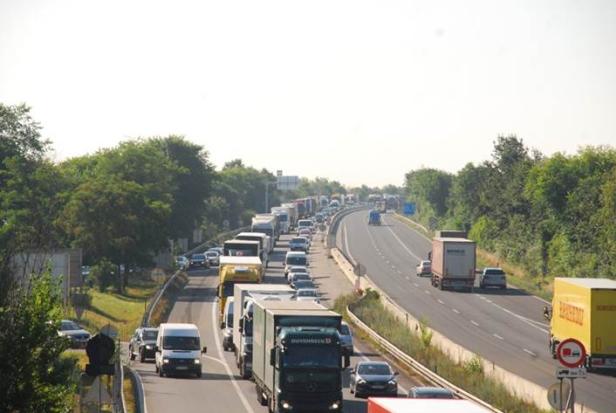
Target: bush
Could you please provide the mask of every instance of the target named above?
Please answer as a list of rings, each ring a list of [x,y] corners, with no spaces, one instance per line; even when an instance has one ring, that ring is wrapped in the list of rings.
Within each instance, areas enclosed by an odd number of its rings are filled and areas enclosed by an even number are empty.
[[[113,284],[114,278],[114,271],[116,270],[116,266],[112,263],[108,259],[104,258],[91,268],[90,275],[95,281],[99,291],[104,292],[107,288]]]

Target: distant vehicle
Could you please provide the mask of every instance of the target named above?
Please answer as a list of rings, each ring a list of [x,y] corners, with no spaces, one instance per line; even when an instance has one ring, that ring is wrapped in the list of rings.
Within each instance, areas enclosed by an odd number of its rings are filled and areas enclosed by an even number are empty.
[[[205,252],[205,255],[208,261],[210,266],[218,266],[220,262],[220,255],[217,251],[209,250]]]
[[[289,242],[289,247],[290,251],[302,251],[307,252],[309,247],[307,239],[303,237],[293,237]]]
[[[202,373],[201,355],[207,351],[206,347],[201,348],[199,329],[194,324],[182,323],[162,323],[159,327],[159,332],[156,343],[155,368],[160,377],[174,373],[179,373],[194,374],[198,377],[201,377]]]
[[[454,392],[448,389],[439,387],[421,386],[415,386],[410,389],[408,393],[408,398],[433,399],[454,399],[455,397]]]
[[[355,394],[356,397],[364,397],[380,395],[397,397],[398,386],[396,377],[398,373],[393,371],[387,362],[381,361],[362,361],[357,364],[356,368],[352,370],[350,378],[350,392]]]
[[[179,269],[184,270],[188,268],[190,263],[188,259],[184,256],[177,256],[176,259],[176,264]]]
[[[308,263],[307,256],[305,252],[293,251],[287,251],[285,258],[285,270],[284,272],[286,278],[289,271],[290,266],[303,266],[308,267]]]
[[[295,301],[313,301],[319,304],[320,304],[320,297],[317,289],[311,288],[302,288],[297,290],[295,297]]]
[[[288,283],[292,283],[299,280],[312,280],[309,274],[310,273],[308,273],[304,271],[300,272],[296,272],[290,271],[288,275]]]
[[[614,312],[616,308],[616,280],[604,278],[567,278],[556,277],[554,281],[554,289],[550,322],[550,337],[549,341],[551,354],[556,358],[556,350],[559,343],[568,338],[576,339],[582,343],[586,351],[587,355],[584,366],[589,370],[607,370],[616,371],[616,328],[614,328]]]
[[[220,256],[223,256],[224,254],[224,248],[222,247],[212,247],[207,250],[209,251],[213,251],[218,252]]]
[[[502,289],[507,289],[506,276],[504,271],[500,268],[492,267],[485,267],[480,276],[480,280],[479,282],[480,288],[494,287]]]
[[[313,223],[311,219],[299,219],[297,223],[297,232],[299,235],[299,231],[304,228],[306,228],[312,231]]]
[[[224,331],[223,332],[223,349],[226,351],[232,351],[234,347],[233,338],[234,311],[234,297],[230,296],[225,303],[225,307],[223,315],[223,322],[221,323],[221,327]]]
[[[309,272],[306,266],[301,266],[293,265],[289,267],[289,273],[293,272],[308,273],[310,273]]]
[[[206,258],[205,254],[193,254],[190,259],[189,265],[189,269],[198,268],[209,268],[210,266],[208,261]]]
[[[64,337],[69,340],[70,346],[72,348],[85,348],[87,343],[91,336],[89,332],[78,325],[78,324],[71,320],[61,320],[60,328],[57,333],[62,337]]]
[[[346,354],[350,356],[354,356],[354,350],[352,333],[347,323],[343,321],[340,328],[340,338],[343,354]]]
[[[133,360],[139,355],[139,362],[143,362],[148,358],[155,358],[155,353],[156,341],[158,334],[158,328],[149,328],[141,327],[136,329],[129,343],[129,351],[130,359]]]
[[[371,210],[369,213],[368,221],[368,225],[373,225],[377,226],[381,225],[381,216],[379,211],[377,210]]]
[[[290,284],[292,288],[297,289],[295,290],[304,289],[315,289],[316,287],[314,283],[310,280],[297,280]]]
[[[423,260],[417,265],[416,270],[416,275],[419,276],[426,275],[430,275],[431,273],[431,261],[427,260]]]
[[[298,236],[300,237],[304,237],[311,241],[313,233],[314,232],[310,229],[306,228],[303,228],[298,231]]]

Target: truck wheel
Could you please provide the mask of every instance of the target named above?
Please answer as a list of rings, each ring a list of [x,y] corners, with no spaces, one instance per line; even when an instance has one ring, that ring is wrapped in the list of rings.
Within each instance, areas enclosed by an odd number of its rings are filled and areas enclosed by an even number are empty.
[[[240,372],[240,376],[244,379],[248,379],[248,374],[247,376],[245,366],[243,362],[242,361],[239,367]]]
[[[201,378],[202,376],[202,371],[200,370],[196,372],[196,376],[197,378]]]

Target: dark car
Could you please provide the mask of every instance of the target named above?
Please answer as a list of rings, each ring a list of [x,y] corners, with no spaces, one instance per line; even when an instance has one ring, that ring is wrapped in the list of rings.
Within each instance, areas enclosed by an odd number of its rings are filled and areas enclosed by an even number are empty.
[[[397,396],[398,388],[396,377],[398,373],[393,371],[387,362],[377,361],[358,362],[355,369],[352,370],[350,380],[350,389],[351,393],[355,393],[355,397],[380,396]]]
[[[87,343],[91,336],[89,332],[80,327],[78,324],[71,320],[61,320],[60,328],[58,332],[59,335],[68,339],[70,343],[70,348],[85,348]]]
[[[301,289],[312,289],[316,288],[316,287],[312,281],[308,280],[297,280],[290,284],[292,288],[296,290]]]
[[[454,399],[455,397],[454,393],[450,390],[445,388],[425,386],[415,386],[410,389],[408,395],[409,398],[413,398],[444,399]]]
[[[344,354],[347,354],[351,356],[354,355],[353,337],[350,329],[347,323],[342,322],[339,333],[340,336],[341,346]]]
[[[130,359],[134,360],[138,355],[140,362],[144,362],[148,358],[155,358],[155,349],[158,332],[158,328],[137,328],[130,341],[129,346],[129,351]]]
[[[190,259],[189,264],[189,269],[196,268],[209,268],[210,266],[209,262],[207,259],[205,254],[193,254]]]

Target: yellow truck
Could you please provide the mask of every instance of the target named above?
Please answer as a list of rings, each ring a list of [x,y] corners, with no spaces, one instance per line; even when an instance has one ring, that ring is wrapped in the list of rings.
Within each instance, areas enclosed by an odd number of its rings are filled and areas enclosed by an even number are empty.
[[[556,349],[559,343],[565,339],[572,338],[579,340],[584,345],[587,354],[586,365],[587,369],[616,369],[616,281],[603,278],[555,278],[554,285],[554,292],[550,317],[550,348],[552,355],[556,358]]]
[[[223,314],[227,297],[234,295],[234,285],[237,283],[261,283],[264,276],[264,269],[260,258],[256,256],[220,256],[218,293],[219,303],[219,324],[223,318]]]

